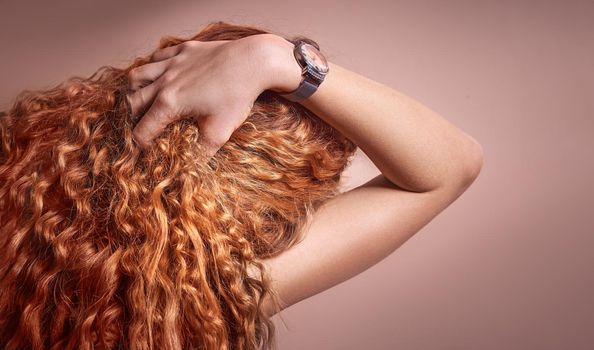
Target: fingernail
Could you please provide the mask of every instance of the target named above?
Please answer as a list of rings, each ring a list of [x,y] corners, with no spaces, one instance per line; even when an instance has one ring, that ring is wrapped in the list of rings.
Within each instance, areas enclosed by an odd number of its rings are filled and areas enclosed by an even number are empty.
[[[127,112],[130,117],[134,117],[134,115],[132,109],[129,93],[125,95],[126,108]]]
[[[135,144],[141,148],[144,148],[144,146],[140,139],[137,137],[135,132],[133,129],[132,135],[132,139]]]

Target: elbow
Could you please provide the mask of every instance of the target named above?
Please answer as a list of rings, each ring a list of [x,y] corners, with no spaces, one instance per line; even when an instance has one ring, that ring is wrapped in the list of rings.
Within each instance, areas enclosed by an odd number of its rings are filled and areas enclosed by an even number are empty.
[[[473,138],[468,138],[469,142],[457,148],[458,153],[452,163],[454,165],[449,173],[440,181],[440,185],[436,186],[434,190],[444,190],[450,193],[456,198],[468,189],[468,188],[477,178],[482,170],[484,163],[484,154],[482,146]]]
[[[465,188],[469,187],[476,179],[479,175],[483,167],[484,163],[484,152],[482,146],[474,138],[470,138],[471,142],[471,146],[467,147],[467,152],[464,159],[466,159],[462,177],[462,186]]]

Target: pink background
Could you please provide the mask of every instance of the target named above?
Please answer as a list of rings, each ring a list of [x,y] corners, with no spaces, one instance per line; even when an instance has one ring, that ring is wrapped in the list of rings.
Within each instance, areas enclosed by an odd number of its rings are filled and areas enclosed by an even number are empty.
[[[218,20],[261,26],[282,34],[305,34],[318,41],[330,60],[419,99],[481,142],[486,161],[480,176],[466,193],[393,254],[365,272],[333,288],[284,310],[284,322],[276,315],[280,349],[594,349],[594,45],[594,1],[309,1],[290,2],[272,1],[42,1],[0,1],[0,109],[5,109],[19,90],[49,87],[72,75],[88,76],[103,64],[125,67],[134,56],[151,52],[162,35],[191,35],[209,21]],[[348,171],[348,186],[358,185],[379,172],[363,154]]]

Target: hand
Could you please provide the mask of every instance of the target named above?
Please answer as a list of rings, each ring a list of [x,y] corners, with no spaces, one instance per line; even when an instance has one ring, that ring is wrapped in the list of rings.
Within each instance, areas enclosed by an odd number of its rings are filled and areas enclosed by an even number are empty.
[[[166,127],[182,114],[196,115],[209,158],[213,156],[222,145],[228,141],[231,135],[246,119],[257,97],[270,86],[268,77],[272,75],[265,69],[261,35],[254,35],[235,40],[205,41],[188,41],[156,51],[152,56],[149,63],[132,69],[129,73],[130,89],[135,92],[127,96],[133,115],[147,110],[133,130],[133,136],[142,148],[148,147],[152,142]],[[143,82],[151,82],[146,86],[142,86]]]

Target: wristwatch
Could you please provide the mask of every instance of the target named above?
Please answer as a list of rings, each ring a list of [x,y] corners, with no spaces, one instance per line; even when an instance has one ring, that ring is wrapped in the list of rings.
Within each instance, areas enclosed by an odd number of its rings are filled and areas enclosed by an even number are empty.
[[[281,94],[279,95],[293,102],[301,101],[312,95],[323,81],[329,70],[328,62],[317,46],[313,42],[299,39],[291,42],[295,44],[293,52],[296,60],[302,70],[302,79],[299,86],[294,90],[288,93]]]

